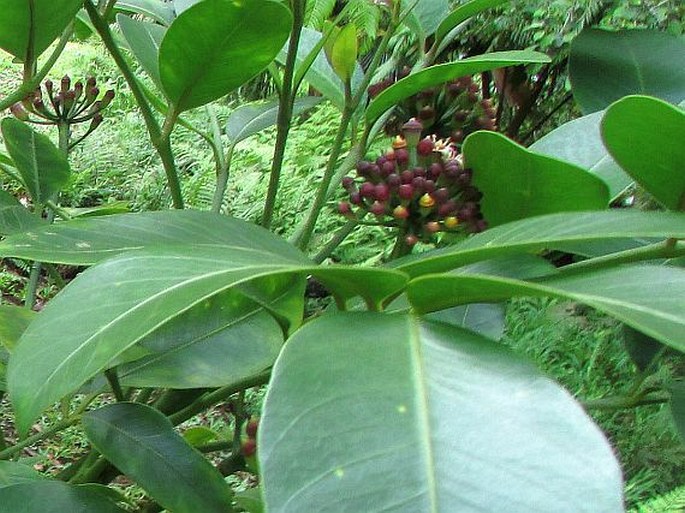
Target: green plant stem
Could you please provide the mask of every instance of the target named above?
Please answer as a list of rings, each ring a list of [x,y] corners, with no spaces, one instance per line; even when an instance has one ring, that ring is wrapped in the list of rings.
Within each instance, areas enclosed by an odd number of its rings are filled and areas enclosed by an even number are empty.
[[[228,149],[223,163],[219,166],[215,191],[212,203],[212,212],[220,213],[227,187],[229,176],[230,166],[232,161],[235,145],[231,144]]]
[[[282,85],[279,98],[279,109],[277,119],[277,133],[268,188],[261,224],[264,228],[270,228],[273,217],[288,136],[291,126],[293,108],[295,96],[297,92],[294,88],[294,78],[298,48],[304,21],[304,0],[295,0],[292,5],[293,17],[293,26],[287,54]]]
[[[28,437],[14,445],[0,452],[0,460],[5,460],[20,452],[25,448],[50,437],[57,433],[62,431],[78,423],[82,417],[79,414],[60,421],[44,431]]]
[[[135,400],[135,402],[137,402],[143,404],[147,404],[148,402],[155,390],[154,388],[145,388],[140,391]]]
[[[685,256],[685,244],[673,245],[666,241],[645,246],[585,260],[559,268],[560,272],[565,275],[608,267],[620,264],[641,262],[641,261],[664,258],[673,258]]]
[[[73,29],[73,24],[70,24],[62,34],[56,46],[46,61],[31,77],[28,81],[24,81],[13,93],[0,100],[0,110],[4,110],[23,99],[27,94],[33,91],[39,86],[41,82],[52,68],[64,49],[71,36]]]
[[[351,219],[353,220],[348,220],[346,224],[342,226],[326,244],[312,259],[315,263],[320,263],[330,256],[331,254],[342,242],[359,224],[359,219]]]
[[[271,373],[270,370],[218,389],[202,396],[185,408],[169,416],[169,419],[175,426],[191,418],[211,406],[218,403],[234,394],[249,388],[262,385],[267,383]]]
[[[126,400],[125,395],[121,387],[116,370],[115,368],[111,368],[104,371],[105,376],[110,385],[117,402],[122,402]]]
[[[97,463],[101,455],[97,450],[91,449],[82,462],[80,462],[78,470],[75,473],[68,481],[72,484],[81,484],[89,482],[89,476],[93,468]]]
[[[196,447],[197,450],[202,453],[209,453],[222,451],[231,450],[233,446],[233,440],[224,440],[222,441],[218,441],[212,442],[202,445]]]
[[[167,183],[172,197],[174,208],[180,209],[184,207],[178,174],[170,143],[170,132],[179,114],[171,107],[167,113],[165,123],[164,132],[157,121],[148,102],[144,91],[115,42],[108,24],[96,8],[90,1],[86,1],[84,5],[93,25],[122,74],[128,85],[141,113],[152,143],[161,159],[167,179]]]
[[[615,396],[586,401],[581,402],[582,406],[588,410],[615,411],[653,404],[661,404],[669,401],[669,395],[666,393],[655,393],[653,394],[640,395],[636,397],[624,396]]]

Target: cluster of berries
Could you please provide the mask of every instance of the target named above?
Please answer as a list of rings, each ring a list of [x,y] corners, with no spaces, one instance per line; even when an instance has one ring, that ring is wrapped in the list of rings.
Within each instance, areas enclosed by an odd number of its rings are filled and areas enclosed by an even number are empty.
[[[339,213],[349,218],[359,219],[368,213],[373,214],[380,225],[398,227],[404,235],[406,245],[412,248],[418,241],[433,242],[435,234],[442,232],[473,233],[483,231],[487,226],[480,209],[481,192],[472,185],[472,170],[464,168],[463,161],[454,144],[432,137],[421,138],[422,124],[414,118],[403,126],[403,135],[394,139],[392,149],[372,162],[360,161],[356,165],[357,178],[345,177],[342,184],[349,195],[349,200],[338,204]]]
[[[497,111],[490,98],[482,98],[481,86],[473,80],[471,76],[465,76],[449,82],[440,87],[426,89],[403,101],[396,110],[396,117],[385,126],[390,134],[398,132],[398,120],[414,117],[422,123],[425,133],[435,134],[439,138],[447,139],[459,148],[466,136],[477,130],[497,131]],[[369,87],[369,94],[372,98],[396,81],[392,78],[388,78]],[[403,70],[397,78],[403,78],[408,75],[408,70]]]
[[[242,441],[241,447],[241,451],[244,457],[247,458],[254,457],[256,453],[257,447],[256,439],[259,423],[259,417],[253,417],[247,422],[245,430],[246,432],[247,438]]]
[[[63,123],[70,125],[91,121],[86,133],[79,139],[81,140],[95,130],[103,121],[102,111],[109,106],[115,95],[114,90],[108,90],[101,96],[95,77],[88,78],[85,83],[78,81],[73,84],[69,76],[63,76],[58,87],[50,80],[46,80],[43,85],[27,95],[22,101],[14,104],[10,109],[13,115],[20,120],[43,125],[55,125]]]

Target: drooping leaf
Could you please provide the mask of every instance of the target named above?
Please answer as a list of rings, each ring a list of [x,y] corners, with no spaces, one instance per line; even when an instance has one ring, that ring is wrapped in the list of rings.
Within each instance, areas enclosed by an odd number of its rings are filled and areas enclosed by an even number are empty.
[[[556,245],[607,240],[620,240],[632,237],[657,238],[661,239],[685,237],[685,216],[676,213],[628,211],[627,210],[580,213],[559,213],[521,220],[487,230],[468,239],[461,243],[440,249],[399,259],[388,264],[389,267],[401,270],[412,276],[445,271],[482,260],[519,253],[537,253],[543,250],[555,249]]]
[[[435,44],[440,45],[450,32],[462,23],[472,17],[486,10],[504,4],[510,0],[472,0],[460,5],[446,17],[441,21],[435,32]]]
[[[138,62],[153,81],[158,88],[162,89],[159,67],[159,53],[161,44],[167,29],[161,25],[149,22],[134,19],[128,16],[122,15],[117,15],[117,22],[128,45]]]
[[[685,443],[685,381],[681,380],[672,383],[670,387],[671,395],[671,402],[670,400],[671,411],[676,427],[684,443]]]
[[[429,312],[464,303],[500,301],[516,296],[537,296],[563,298],[584,303],[612,316],[650,336],[681,351],[685,351],[685,269],[673,267],[650,265],[629,265],[608,269],[538,280],[533,282],[488,276],[440,274],[420,277],[410,283],[407,292],[410,301],[418,312]]]
[[[604,181],[608,186],[611,200],[616,199],[633,181],[610,156],[602,142],[600,131],[600,123],[606,111],[600,111],[565,123],[535,142],[529,148],[537,153],[551,156],[577,165],[589,171]]]
[[[184,246],[135,251],[106,261],[82,273],[48,304],[24,334],[10,361],[7,379],[16,413],[16,426],[23,434],[44,408],[77,388],[110,365],[129,348],[196,305],[234,287],[245,287],[253,280],[283,275],[297,276],[301,280],[312,274],[343,301],[359,295],[376,307],[387,297],[395,294],[405,286],[405,274],[381,269],[359,269],[339,266],[315,267],[301,255],[296,257],[249,246],[198,246],[190,244]],[[243,293],[260,300],[248,287]],[[278,288],[271,293],[277,295]]]
[[[47,479],[44,475],[36,471],[31,467],[19,462],[0,460],[0,488],[22,483],[32,483],[38,480]]]
[[[249,103],[240,106],[229,115],[226,125],[226,134],[233,145],[252,136],[267,128],[276,125],[279,107],[279,102],[275,100],[265,103]],[[297,116],[316,106],[321,101],[321,97],[302,97],[296,99],[293,108],[293,116]]]
[[[350,81],[357,64],[358,44],[356,27],[351,23],[340,29],[338,33],[334,35],[330,45],[330,49],[327,48],[327,56],[332,67],[336,74],[345,82]]]
[[[37,57],[45,51],[50,45],[62,32],[72,20],[82,5],[82,0],[34,0],[30,1],[0,0],[0,47],[11,54],[22,62],[26,59],[32,37],[33,39],[33,56]]]
[[[606,146],[611,154],[626,172],[667,208],[674,210],[685,210],[685,145],[683,141],[685,137],[685,111],[657,99],[643,96],[630,96],[620,100],[609,107],[602,123],[602,135]]]
[[[27,231],[44,223],[42,219],[28,211],[14,196],[1,189],[0,190],[0,236]]]
[[[495,343],[461,329],[404,315],[349,314],[326,315],[307,324],[288,342],[273,371],[259,432],[259,457],[267,512],[313,511],[354,511],[437,512],[476,511],[484,513],[547,511],[576,513],[601,511],[610,513],[623,511],[620,470],[602,433],[563,389],[541,375],[532,365]]]
[[[233,290],[208,299],[180,315],[139,342],[140,346],[152,352],[152,354],[118,368],[118,376],[123,385],[139,387],[158,387],[178,389],[188,388],[219,387],[245,379],[270,367],[276,359],[283,342],[283,332],[277,322],[261,307],[238,292]]]
[[[159,55],[159,66],[161,82],[168,99],[180,111],[200,106],[226,95],[256,75],[272,62],[289,35],[292,23],[292,16],[285,4],[272,0],[255,0],[248,2],[235,2],[231,0],[204,0],[186,10],[174,21],[163,39]]]
[[[186,210],[137,213],[85,218],[43,227],[26,234],[19,234],[0,241],[0,255],[56,263],[75,265],[89,265],[124,252],[141,249],[180,245],[247,247],[301,259],[303,255],[289,244],[268,231],[241,220],[207,212]]]
[[[9,351],[13,350],[21,336],[29,325],[36,317],[36,312],[18,306],[8,305],[0,305],[0,345],[4,347]]]
[[[676,104],[685,99],[685,42],[682,38],[653,30],[633,30],[611,31],[589,28],[582,31],[572,42],[569,60],[569,73],[574,96],[583,113],[587,114],[604,109],[621,97],[632,94],[645,94],[655,96]]]
[[[89,440],[105,457],[136,482],[164,507],[175,513],[195,513],[199,511],[210,513],[224,513],[231,510],[232,492],[220,474],[201,454],[197,452],[175,431],[167,418],[156,410],[142,404],[130,403],[117,403],[84,414],[82,423]]]
[[[528,217],[565,211],[581,211],[606,209],[609,199],[607,186],[601,180],[584,170],[573,165],[529,151],[502,135],[494,132],[479,131],[466,138],[463,149],[466,165],[474,170],[473,183],[483,194],[481,210],[490,227]]]
[[[47,136],[36,132],[26,124],[16,119],[6,117],[1,124],[2,134],[8,151],[13,160],[15,165],[21,176],[25,186],[34,202],[42,205],[61,189],[69,179],[70,167],[65,155],[53,144]]]
[[[75,486],[59,481],[46,479],[38,481],[22,483],[0,488],[0,513],[45,513],[48,506],[51,511],[59,512],[80,513],[126,513],[109,498],[87,486]]]
[[[173,22],[175,15],[171,4],[162,0],[118,0],[116,4],[116,9],[125,12],[144,15],[157,22],[167,26]]]
[[[520,64],[549,62],[549,57],[541,53],[530,51],[511,51],[507,52],[495,52],[467,58],[454,62],[435,65],[420,71],[400,80],[383,91],[371,101],[366,111],[366,120],[368,124],[373,124],[381,115],[404,99],[426,89],[446,82],[455,78],[498,68]]]

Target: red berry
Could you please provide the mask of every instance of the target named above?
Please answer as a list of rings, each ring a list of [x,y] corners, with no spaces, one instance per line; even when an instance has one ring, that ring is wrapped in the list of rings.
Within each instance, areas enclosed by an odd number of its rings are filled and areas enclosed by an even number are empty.
[[[404,165],[408,162],[409,154],[406,148],[395,149],[395,158],[396,162],[400,165]]]
[[[434,180],[435,180],[439,177],[443,170],[442,164],[438,163],[432,163],[429,168],[428,173],[429,176]]]
[[[340,202],[338,206],[338,210],[340,214],[347,216],[352,214],[352,211],[350,203],[346,202]]]
[[[256,440],[252,438],[248,438],[248,439],[244,441],[241,445],[241,451],[244,457],[250,457],[255,455],[257,447],[256,444]]]
[[[398,194],[400,198],[404,200],[408,200],[412,199],[414,192],[412,185],[408,184],[403,184],[399,186],[398,190]]]
[[[398,205],[393,211],[393,216],[397,219],[406,219],[408,218],[410,214],[407,208],[401,205]]]
[[[355,191],[351,193],[350,194],[350,202],[353,204],[357,205],[361,205],[363,202],[361,195],[359,191]]]
[[[389,175],[386,179],[386,182],[391,189],[396,189],[401,184],[401,180],[399,175],[394,173]]]
[[[256,439],[259,422],[260,421],[259,417],[252,417],[248,422],[246,426],[246,433],[250,438],[254,438]]]
[[[425,228],[429,233],[436,233],[441,230],[440,229],[440,225],[438,222],[434,221],[429,221],[431,222],[426,223]]]
[[[414,177],[414,173],[410,170],[404,170],[400,175],[401,183],[403,184],[407,184],[411,183]]]
[[[379,201],[375,201],[368,210],[373,214],[377,216],[382,216],[385,212],[385,204]]]
[[[374,197],[379,201],[383,202],[388,200],[390,196],[390,191],[389,186],[383,183],[375,185]]]
[[[417,153],[422,156],[429,156],[432,154],[434,147],[434,142],[429,138],[425,138],[418,142],[417,149]]]
[[[342,179],[342,184],[343,188],[349,191],[353,188],[355,183],[353,179],[347,176]]]
[[[443,187],[434,191],[433,196],[438,203],[443,203],[448,200],[450,196],[450,192],[447,188]]]
[[[360,193],[362,197],[370,198],[374,196],[375,194],[375,185],[369,182],[365,182],[361,185],[360,189]]]
[[[414,235],[410,234],[405,237],[405,242],[407,246],[412,247],[418,242],[418,238]]]
[[[395,165],[394,161],[385,161],[380,167],[380,176],[383,177],[387,177],[387,176],[395,171]]]

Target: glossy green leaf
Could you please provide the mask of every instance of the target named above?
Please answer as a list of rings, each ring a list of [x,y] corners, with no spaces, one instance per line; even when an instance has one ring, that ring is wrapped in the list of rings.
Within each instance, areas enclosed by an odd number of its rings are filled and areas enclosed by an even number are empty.
[[[426,315],[426,319],[465,328],[491,339],[498,340],[503,336],[505,328],[505,308],[502,304],[492,303],[475,303],[467,305],[463,305],[446,309],[431,313]]]
[[[36,317],[36,312],[18,306],[8,305],[0,305],[0,344],[9,351],[13,350],[21,336],[29,325]]]
[[[125,386],[146,387],[159,387],[179,389],[188,388],[219,387],[245,379],[266,369],[272,365],[279,353],[283,342],[283,332],[277,322],[263,309],[234,289],[226,293],[210,298],[181,314],[139,342],[141,346],[153,354],[117,368],[119,379]],[[301,287],[297,287],[301,301],[304,295]]]
[[[569,73],[575,100],[585,114],[604,109],[610,104],[624,96],[632,94],[649,94],[677,104],[685,99],[685,42],[683,38],[652,30],[624,30],[616,32],[589,28],[581,32],[572,42],[569,60]]]
[[[666,207],[673,210],[685,210],[685,129],[685,111],[654,98],[639,96],[630,96],[615,103],[608,109],[602,123],[602,135],[606,146],[611,154],[624,170]]]
[[[176,15],[179,15],[192,6],[199,2],[201,0],[173,0],[173,5]]]
[[[118,0],[116,4],[116,9],[125,12],[143,15],[157,22],[167,26],[173,22],[175,15],[171,4],[162,0]]]
[[[600,111],[565,123],[532,144],[529,149],[537,153],[547,155],[579,166],[589,171],[604,181],[608,186],[611,199],[615,199],[631,185],[633,181],[610,156],[602,142],[600,131],[600,123],[605,112]]]
[[[412,276],[445,271],[482,260],[519,253],[538,253],[563,244],[610,240],[620,240],[632,237],[659,238],[685,238],[685,216],[676,213],[616,210],[582,213],[560,213],[521,220],[493,228],[469,238],[463,242],[445,248],[392,261],[388,266],[405,272]]]
[[[181,111],[206,104],[229,93],[256,75],[272,62],[290,34],[293,16],[283,3],[272,0],[253,0],[249,2],[235,2],[231,0],[204,0],[183,12],[172,24],[162,42],[159,55],[160,78],[167,97],[177,110]]]
[[[510,0],[472,0],[457,6],[457,8],[441,21],[435,32],[435,36],[436,44],[440,44],[448,35],[454,29],[463,22],[480,13],[488,9],[507,3]]]
[[[161,25],[149,22],[134,19],[128,16],[122,15],[117,15],[117,22],[128,45],[138,62],[153,81],[158,88],[162,89],[159,67],[159,53],[161,44],[167,29]]]
[[[271,127],[277,123],[277,119],[279,107],[279,102],[275,100],[264,103],[250,103],[241,105],[230,114],[226,123],[226,134],[233,145],[252,136],[267,128]],[[293,108],[293,116],[298,116],[317,105],[321,101],[321,97],[302,97],[296,99]]]
[[[129,348],[196,305],[236,286],[251,298],[261,300],[260,294],[246,285],[253,280],[283,275],[303,277],[312,274],[343,301],[359,295],[375,306],[404,287],[407,278],[404,274],[382,269],[359,269],[348,267],[314,267],[303,256],[294,257],[250,246],[198,246],[189,244],[181,247],[131,252],[106,261],[82,273],[48,304],[24,334],[10,361],[7,380],[15,409],[17,428],[25,433],[32,422],[48,405],[75,390],[85,382],[110,365]]]
[[[245,221],[207,212],[185,210],[135,213],[79,219],[39,228],[27,233],[9,237],[0,243],[0,256],[5,257],[11,256],[46,262],[80,265],[89,265],[124,252],[162,246],[193,245],[198,251],[200,246],[223,246],[253,248],[286,256],[308,262],[298,250],[270,232]]]
[[[410,75],[400,80],[383,91],[371,101],[366,112],[366,119],[368,124],[372,124],[384,113],[406,98],[426,89],[446,82],[456,78],[502,67],[530,63],[545,63],[550,61],[549,57],[542,53],[527,51],[495,52],[467,58],[460,61],[435,65]]]
[[[0,0],[0,48],[10,53],[22,62],[26,59],[30,41],[33,37],[33,56],[37,57],[46,50],[49,46],[62,32],[72,20],[82,5],[83,0],[34,0],[30,1]]]
[[[46,479],[29,483],[23,483],[0,488],[0,513],[46,513],[48,506],[50,511],[76,513],[126,513],[115,502],[90,487],[73,486],[60,481]]]
[[[156,410],[142,404],[130,403],[117,403],[86,413],[82,421],[88,439],[104,456],[129,477],[133,479],[159,503],[167,509],[176,513],[224,513],[231,510],[232,494],[229,486],[217,470],[176,433],[168,419]]]
[[[32,483],[38,480],[42,480],[46,478],[43,474],[39,473],[29,466],[18,462],[0,460],[0,489],[5,487],[23,483]]]
[[[36,132],[26,124],[16,119],[10,118],[5,118],[0,125],[7,149],[15,164],[31,197],[35,203],[43,204],[55,194],[67,183],[70,173],[69,165],[65,156],[50,140],[47,136]]]
[[[194,426],[183,431],[183,437],[186,442],[195,447],[208,443],[215,440],[219,437],[218,433],[204,426]]]
[[[27,231],[44,223],[42,219],[32,213],[25,207],[12,195],[1,189],[0,190],[0,236]]]
[[[259,455],[266,508],[268,512],[337,511],[449,512],[460,511],[527,513],[534,511],[617,513],[623,511],[620,470],[607,441],[584,412],[563,389],[543,376],[535,367],[498,344],[461,329],[400,314],[349,314],[326,315],[307,324],[288,342],[273,371],[259,432]]]
[[[70,218],[87,217],[93,217],[109,215],[129,213],[131,210],[127,201],[114,201],[107,203],[90,207],[73,207],[75,208],[62,207],[68,214]]]
[[[418,37],[425,38],[433,34],[444,19],[446,15],[450,10],[450,6],[447,0],[402,0],[403,8],[408,9],[412,9],[408,16],[414,20],[407,24],[415,25],[418,30]]]
[[[536,296],[564,298],[584,303],[617,318],[626,324],[652,337],[681,351],[685,351],[685,270],[681,268],[651,265],[628,265],[610,269],[557,277],[530,282],[490,276],[462,275],[431,275],[418,278],[409,284],[407,293],[410,301],[419,312],[433,311],[464,303],[502,301],[515,296]]]
[[[675,425],[684,443],[685,443],[685,380],[680,380],[672,383],[670,387],[671,395],[671,402],[670,400],[671,411]]]
[[[338,32],[333,38],[330,45],[330,50],[327,49],[327,56],[335,73],[345,82],[350,81],[357,64],[358,45],[357,40],[357,31],[354,23],[349,23]]]
[[[609,202],[608,188],[604,182],[581,168],[555,159],[528,151],[503,135],[493,132],[479,131],[466,138],[463,149],[466,165],[474,170],[473,183],[483,194],[481,210],[490,227],[524,218],[564,211],[581,211],[606,209]]]

